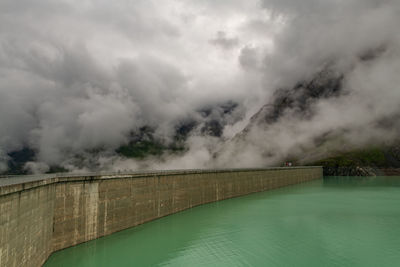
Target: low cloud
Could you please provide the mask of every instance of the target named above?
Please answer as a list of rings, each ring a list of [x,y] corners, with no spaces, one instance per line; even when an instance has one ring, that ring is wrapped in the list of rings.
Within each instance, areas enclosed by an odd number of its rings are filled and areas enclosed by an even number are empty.
[[[242,166],[247,166],[252,163],[271,165],[278,164],[287,158],[294,157],[303,162],[315,160],[338,152],[374,145],[388,145],[398,142],[398,133],[400,129],[400,110],[397,104],[400,100],[398,71],[400,66],[400,45],[396,27],[400,22],[399,10],[400,4],[395,1],[323,1],[313,0],[300,2],[264,0],[263,6],[285,21],[284,29],[275,40],[273,53],[268,54],[264,59],[263,69],[266,88],[275,88],[275,92],[265,101],[267,105],[256,115],[247,127],[246,131],[227,143],[219,153],[222,165],[228,165],[233,161]],[[316,97],[320,92],[330,87],[325,79],[341,80],[339,92]],[[249,66],[256,65],[249,59]],[[318,89],[318,83],[324,85]],[[277,113],[279,104],[281,113]]]
[[[174,168],[261,166],[272,165],[289,156],[304,157],[304,160],[325,156],[333,148],[359,147],[371,143],[390,143],[395,141],[399,128],[399,100],[400,42],[397,28],[400,23],[400,3],[394,0],[364,0],[338,1],[307,0],[300,3],[291,0],[211,1],[136,1],[135,5],[105,1],[74,1],[61,3],[5,0],[0,5],[0,170],[5,171],[10,152],[29,147],[36,152],[36,159],[25,167],[35,172],[45,171],[51,165],[61,165],[70,170],[111,169]],[[327,68],[343,77],[341,93],[333,97],[314,98],[307,103],[309,116],[298,116],[298,104],[286,109],[274,123],[257,123],[250,119],[266,104],[273,104],[282,91],[289,95],[302,94],[293,91],[299,83],[310,81]],[[170,142],[173,138],[178,124],[189,119],[198,123],[186,141],[187,151],[173,155],[166,154],[143,161],[128,160],[116,155],[115,149],[128,142],[132,133],[144,126],[153,127],[156,138]],[[229,115],[214,111],[212,120],[223,126],[220,137],[206,135],[202,127],[212,117],[204,118],[198,112],[206,107],[215,107],[229,102],[238,104],[236,111]],[[339,141],[318,142],[322,139]]]
[[[235,47],[239,45],[239,41],[237,37],[228,37],[227,34],[223,31],[218,31],[215,38],[210,40],[210,43],[214,45],[219,46],[224,49],[230,49]]]

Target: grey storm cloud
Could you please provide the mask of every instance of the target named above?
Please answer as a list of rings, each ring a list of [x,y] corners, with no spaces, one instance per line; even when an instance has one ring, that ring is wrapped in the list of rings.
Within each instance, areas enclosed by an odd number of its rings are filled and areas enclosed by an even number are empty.
[[[382,119],[398,114],[399,92],[399,37],[397,29],[400,24],[400,2],[371,0],[329,1],[316,0],[296,1],[292,0],[208,1],[94,1],[2,0],[0,4],[0,171],[7,168],[8,153],[30,146],[37,152],[36,161],[29,163],[27,167],[34,171],[44,171],[50,165],[58,164],[72,170],[78,168],[71,159],[88,151],[101,148],[102,153],[95,159],[100,169],[133,169],[142,167],[143,163],[121,158],[114,153],[115,149],[128,141],[130,133],[145,125],[155,127],[158,138],[171,139],[176,123],[189,117],[197,118],[196,111],[206,106],[229,101],[240,103],[240,113],[226,124],[221,138],[207,137],[195,131],[187,140],[188,150],[186,154],[148,160],[145,165],[150,168],[180,168],[217,166],[254,166],[270,163],[302,144],[309,147],[313,137],[336,128],[351,129],[345,138],[350,143],[365,142],[382,134],[392,141],[396,132],[391,128],[382,132],[379,127],[372,127],[357,139],[356,132],[371,125],[378,125]],[[347,94],[335,99],[326,99],[313,103],[316,115],[308,121],[295,121],[288,115],[272,127],[253,127],[242,145],[228,140],[237,135],[248,125],[252,116],[265,104],[270,102],[277,89],[291,87],[300,81],[309,79],[328,64],[333,64],[336,71],[346,74],[344,84]],[[223,152],[220,160],[214,160],[217,151],[233,151],[238,147],[243,148],[244,157],[239,158]],[[372,60],[363,61],[359,59],[376,54]],[[278,156],[269,158],[268,153],[272,149]]]
[[[234,37],[228,37],[226,33],[223,31],[218,31],[215,38],[210,40],[210,43],[216,45],[216,46],[220,46],[225,49],[230,49],[238,45],[239,43],[239,42],[238,38]]]
[[[282,88],[294,88],[300,83],[314,79],[318,73],[328,69],[338,77],[342,76],[342,91],[339,96],[314,100],[307,103],[312,115],[302,119],[298,106],[288,109],[273,123],[265,124],[258,117],[247,126],[246,134],[239,135],[220,151],[221,164],[236,164],[242,166],[258,166],[264,164],[276,164],[287,157],[294,156],[304,161],[317,159],[339,151],[344,151],[369,145],[387,145],[399,141],[398,133],[400,129],[400,110],[398,104],[400,100],[399,89],[400,80],[397,74],[400,66],[400,42],[397,27],[400,22],[400,1],[338,1],[320,1],[316,0],[300,1],[284,1],[264,0],[261,5],[270,11],[275,18],[283,22],[282,31],[275,37],[273,52],[268,52],[263,59],[262,67],[266,89],[270,88],[277,96]],[[242,51],[242,65],[254,66],[254,53],[250,49]],[[273,103],[274,96],[269,95],[265,103]],[[315,141],[321,139],[330,140],[322,145]],[[283,91],[289,96],[299,92]],[[261,112],[263,116],[268,114]]]
[[[1,170],[5,169],[9,153],[29,146],[37,152],[36,161],[41,166],[58,164],[68,167],[73,157],[85,155],[86,151],[101,148],[109,159],[115,149],[128,141],[130,133],[144,126],[155,127],[157,137],[169,139],[172,134],[174,125],[180,120],[195,115],[195,111],[204,106],[229,100],[237,101],[248,97],[243,89],[249,84],[254,84],[254,79],[239,79],[241,70],[235,65],[235,57],[227,58],[216,48],[210,48],[209,42],[220,29],[213,25],[216,19],[224,19],[221,15],[227,10],[223,7],[232,6],[228,14],[224,18],[236,24],[236,16],[242,12],[239,6],[233,6],[228,2],[220,3],[220,11],[215,10],[212,3],[204,3],[173,1],[144,1],[126,2],[92,1],[11,1],[0,2],[0,152]]]

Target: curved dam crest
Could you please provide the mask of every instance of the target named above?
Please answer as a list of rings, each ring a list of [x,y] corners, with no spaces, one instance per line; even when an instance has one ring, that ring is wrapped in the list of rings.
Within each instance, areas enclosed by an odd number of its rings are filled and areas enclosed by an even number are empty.
[[[197,170],[167,171],[120,174],[61,175],[37,177],[32,177],[26,182],[14,184],[8,179],[0,182],[0,266],[41,266],[52,252],[107,235],[165,216],[196,206],[225,199],[263,191],[322,178],[322,167],[290,167],[288,168],[210,170]]]

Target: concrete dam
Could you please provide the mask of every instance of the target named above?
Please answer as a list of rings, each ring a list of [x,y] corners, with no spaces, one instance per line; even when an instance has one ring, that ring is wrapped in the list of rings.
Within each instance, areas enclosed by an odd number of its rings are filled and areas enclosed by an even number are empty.
[[[53,252],[126,229],[152,220],[203,204],[300,183],[322,178],[322,167],[289,167],[287,168],[206,170],[191,170],[120,173],[73,175],[69,174],[45,175],[40,177],[0,178],[0,266],[41,266]]]

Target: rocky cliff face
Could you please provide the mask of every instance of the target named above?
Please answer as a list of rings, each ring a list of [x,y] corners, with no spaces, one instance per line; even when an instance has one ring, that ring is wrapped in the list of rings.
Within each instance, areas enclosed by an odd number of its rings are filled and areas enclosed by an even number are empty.
[[[164,154],[183,154],[188,148],[186,142],[191,135],[218,138],[222,138],[223,130],[226,125],[233,124],[242,118],[242,107],[237,103],[229,101],[227,102],[207,105],[178,121],[172,127],[172,133],[169,133],[168,138],[164,135],[157,132],[157,126],[144,126],[129,133],[126,144],[122,144],[114,151],[107,151],[101,147],[83,152],[83,154],[77,155],[70,159],[69,163],[79,168],[85,168],[95,170],[100,169],[97,158],[105,154],[108,156],[116,155],[126,158],[133,158],[136,160],[141,161],[151,157],[159,157]],[[17,175],[29,174],[30,170],[25,166],[29,162],[37,160],[37,151],[29,147],[26,147],[22,149],[8,153],[8,170],[2,174],[19,174]],[[50,166],[43,171],[47,172],[64,172],[68,170],[61,166]]]
[[[343,93],[342,87],[343,75],[328,67],[327,67],[308,80],[300,82],[292,88],[279,89],[275,92],[271,102],[263,106],[251,119],[250,123],[246,129],[250,128],[255,124],[261,125],[259,124],[269,125],[275,123],[285,114],[289,113],[299,119],[308,119],[313,116],[313,104],[318,100],[329,98],[336,97]]]
[[[370,167],[355,166],[353,167],[328,167],[324,166],[323,171],[324,176],[378,176],[383,173],[382,172],[381,170]]]
[[[296,130],[308,131],[298,125],[312,125],[307,122],[314,120],[313,126],[325,125],[330,123],[317,120],[325,117],[317,117],[322,104],[344,99],[350,95],[346,85],[347,75],[351,70],[345,73],[337,71],[332,64],[317,72],[308,79],[303,80],[290,88],[283,88],[276,90],[269,102],[263,106],[252,117],[245,129],[234,137],[227,145],[218,152],[216,158],[220,157],[231,158],[227,155],[240,154],[250,146],[254,146],[249,149],[264,156],[257,164],[278,165],[287,160],[295,161],[301,164],[311,164],[324,166],[325,175],[357,176],[383,175],[387,173],[394,173],[395,168],[400,168],[400,146],[396,145],[400,142],[394,138],[390,142],[357,142],[357,131],[351,138],[347,137],[352,125],[348,128],[324,127],[329,130],[308,134],[305,139],[304,136],[296,136]],[[380,119],[372,125],[365,125],[365,127],[395,131],[394,121],[399,121],[395,114],[393,117]],[[379,57],[381,52],[371,53],[360,58],[360,62],[365,64]],[[361,127],[356,130],[362,135],[372,129]],[[287,139],[278,137],[287,135]],[[357,119],[350,118],[357,124]],[[344,110],[341,115],[347,116]],[[386,171],[382,169],[393,170]]]
[[[344,153],[340,153],[335,156],[319,160],[319,161],[311,163],[311,165],[319,165],[324,166],[324,175],[329,176],[377,176],[381,175],[396,176],[400,176],[400,156],[397,152],[399,151],[400,145],[393,145],[389,147],[372,148]]]
[[[302,81],[290,88],[282,88],[275,91],[270,101],[259,109],[251,118],[247,126],[232,139],[227,142],[220,151],[216,153],[215,158],[219,159],[226,164],[230,164],[232,157],[246,150],[250,151],[249,154],[260,154],[262,158],[253,164],[258,165],[264,164],[278,166],[282,161],[298,156],[291,153],[289,146],[296,146],[299,150],[303,150],[301,140],[296,140],[292,137],[282,141],[278,136],[288,134],[286,131],[296,132],[286,125],[282,127],[282,121],[289,121],[293,125],[299,125],[312,119],[316,114],[316,105],[320,100],[337,98],[347,93],[342,86],[344,78],[343,74],[335,70],[334,66],[326,66],[309,78]],[[329,136],[330,132],[326,132],[307,141],[313,143],[323,143]],[[252,164],[250,160],[242,164]],[[302,151],[298,151],[294,154],[302,153]]]
[[[324,176],[400,176],[400,168],[380,168],[374,167],[376,168],[365,166],[355,166],[353,167],[325,167],[323,168],[323,172]]]

